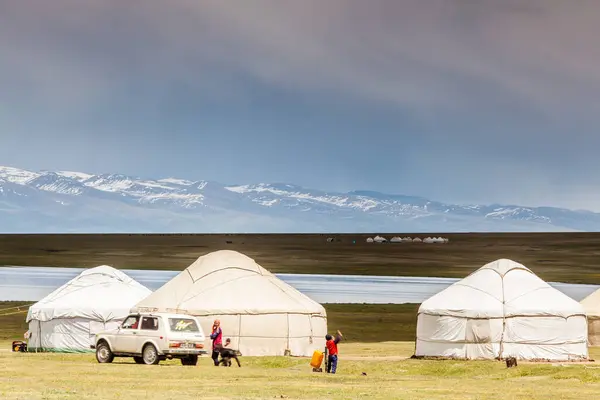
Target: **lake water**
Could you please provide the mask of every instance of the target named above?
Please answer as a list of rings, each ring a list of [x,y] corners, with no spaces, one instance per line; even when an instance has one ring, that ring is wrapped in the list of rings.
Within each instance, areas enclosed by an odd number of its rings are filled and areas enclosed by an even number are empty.
[[[319,303],[420,303],[458,280],[450,278],[338,275],[282,274],[275,275]],[[83,271],[81,268],[29,267],[12,267],[0,267],[0,301],[35,301],[39,300]],[[181,271],[133,270],[122,271],[151,290],[156,290]],[[599,288],[600,285],[590,285],[555,283],[550,283],[550,285],[578,301]]]

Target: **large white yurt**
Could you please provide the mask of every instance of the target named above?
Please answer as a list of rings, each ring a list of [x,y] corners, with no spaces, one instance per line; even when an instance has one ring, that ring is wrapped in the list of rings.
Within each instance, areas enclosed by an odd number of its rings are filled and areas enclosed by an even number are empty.
[[[220,250],[203,256],[152,294],[137,304],[131,311],[151,311],[184,313],[198,317],[203,329],[207,334],[206,346],[210,349],[210,334],[214,320],[219,318],[223,332],[223,340],[230,338],[232,342],[231,347],[238,349],[243,355],[254,356],[280,355],[311,356],[316,349],[323,350],[327,331],[327,317],[324,307],[281,280],[258,264],[253,259],[236,251]]]
[[[423,302],[418,310],[416,351],[414,356],[471,359],[488,359],[514,357],[526,360],[550,360],[561,361],[587,359],[587,322],[583,307],[577,302],[549,285],[524,266],[509,259],[501,259],[485,265],[465,278],[455,283]]]
[[[591,346],[600,346],[600,289],[595,291],[582,300],[580,303],[583,307],[586,313],[588,320],[588,344]]]
[[[93,351],[89,348],[97,332],[117,328],[130,311],[131,307],[144,298],[151,294],[150,290],[120,271],[109,266],[100,266],[86,270],[30,307],[26,319],[29,324],[30,337],[28,341],[28,351],[79,352]]]

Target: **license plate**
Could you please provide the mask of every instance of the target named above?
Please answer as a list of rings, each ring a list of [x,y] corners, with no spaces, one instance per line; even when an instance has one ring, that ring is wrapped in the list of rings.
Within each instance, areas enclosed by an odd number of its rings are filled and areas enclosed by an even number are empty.
[[[187,349],[191,349],[195,348],[195,345],[192,343],[183,343],[181,346],[181,348]]]

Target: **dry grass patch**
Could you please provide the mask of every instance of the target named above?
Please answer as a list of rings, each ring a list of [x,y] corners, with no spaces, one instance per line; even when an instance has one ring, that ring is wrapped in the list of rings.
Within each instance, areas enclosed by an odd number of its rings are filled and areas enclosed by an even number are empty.
[[[96,363],[93,355],[27,354],[0,352],[0,399],[118,399],[122,398],[167,399],[270,399],[277,398],[300,399],[360,399],[495,399],[501,393],[505,399],[569,399],[594,398],[600,389],[600,369],[585,365],[557,366],[549,364],[520,364],[517,368],[507,369],[502,362],[482,361],[477,362],[410,360],[389,361],[378,358],[391,353],[399,357],[411,357],[415,343],[406,342],[348,343],[340,347],[340,361],[338,375],[311,372],[308,359],[276,357],[242,357],[242,367],[214,368],[206,357],[195,367],[183,367],[176,361],[165,362],[158,366],[137,365],[125,358],[107,366]],[[8,349],[10,343],[4,342],[2,349]],[[592,354],[597,355],[598,351],[593,349]]]

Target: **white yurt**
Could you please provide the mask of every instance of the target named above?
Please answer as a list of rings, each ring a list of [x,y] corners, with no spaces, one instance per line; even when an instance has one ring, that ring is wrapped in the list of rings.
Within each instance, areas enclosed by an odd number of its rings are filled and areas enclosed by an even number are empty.
[[[381,243],[387,242],[387,239],[381,236],[377,236],[374,238],[374,242]]]
[[[214,319],[220,319],[223,332],[223,340],[230,338],[232,342],[231,346],[247,356],[272,356],[276,355],[311,356],[315,350],[324,348],[327,331],[327,316],[324,307],[281,280],[258,264],[253,259],[236,251],[220,250],[200,257],[192,264],[134,307],[131,311],[155,311],[183,313],[197,316],[203,329],[207,334],[206,347],[210,348],[210,335]]]
[[[428,237],[424,239],[423,238],[423,243],[433,243],[435,242],[433,238],[429,237]]]
[[[587,315],[588,323],[588,344],[591,346],[600,346],[600,289],[595,291],[582,300],[580,303],[583,307]]]
[[[501,259],[485,265],[465,278],[455,283],[423,302],[418,310],[416,351],[414,356],[471,359],[488,359],[514,357],[526,360],[546,360],[561,361],[587,359],[587,322],[583,307],[577,302],[549,285],[524,266],[511,260]]]
[[[418,237],[417,237],[413,239],[412,242],[422,242],[422,239]]]
[[[390,240],[391,243],[400,243],[402,242],[402,238],[398,237],[392,237]]]
[[[370,237],[366,239],[366,242],[369,243],[373,243],[374,241],[374,239]]]
[[[85,270],[75,277],[30,307],[26,319],[29,326],[30,337],[28,343],[28,351],[79,352],[93,351],[89,348],[97,332],[117,328],[136,303],[151,294],[150,290],[117,269],[105,265]]]

